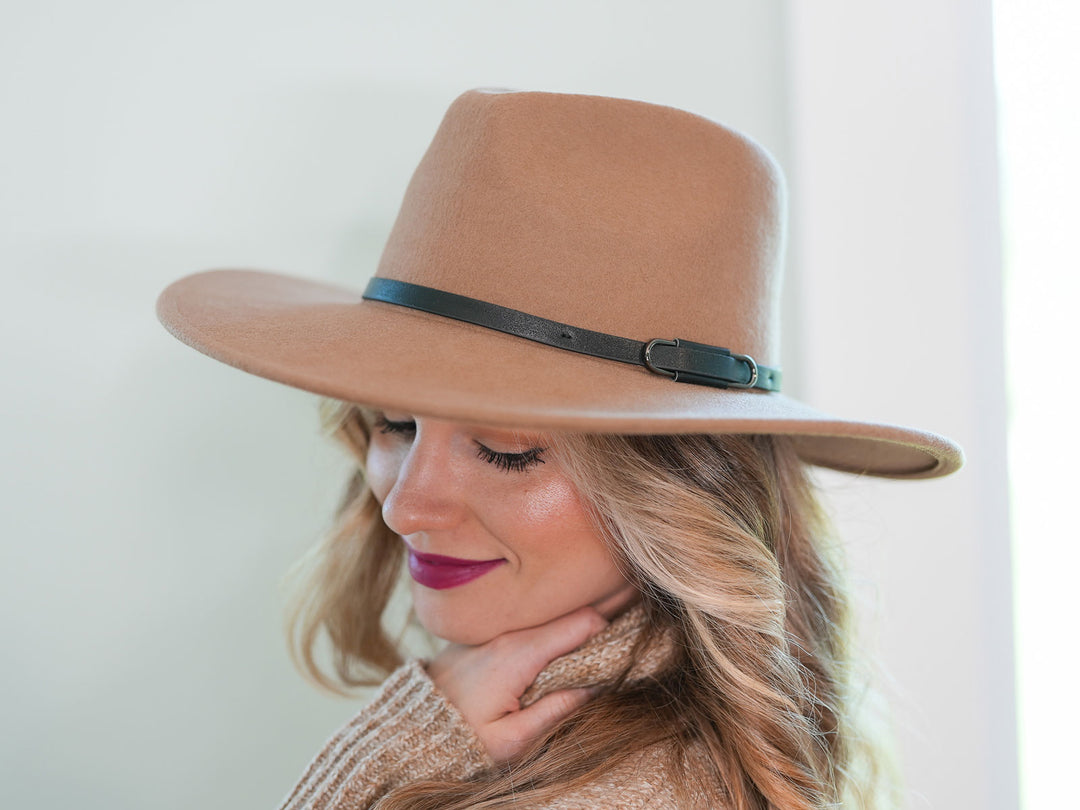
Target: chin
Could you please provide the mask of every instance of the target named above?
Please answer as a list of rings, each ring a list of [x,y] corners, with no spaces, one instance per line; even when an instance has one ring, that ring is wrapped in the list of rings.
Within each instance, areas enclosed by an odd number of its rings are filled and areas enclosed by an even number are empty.
[[[440,604],[441,600],[430,592],[418,592],[422,586],[415,586],[413,597],[413,610],[418,621],[425,630],[436,637],[451,643],[473,646],[484,644],[504,632],[515,629],[508,624],[493,622],[490,613],[481,617],[475,617],[454,608],[450,605]]]
[[[416,614],[418,621],[430,634],[450,643],[472,646],[484,644],[503,632],[502,628],[493,630],[471,622],[464,622],[450,616],[441,615],[437,612],[428,612],[417,609]]]

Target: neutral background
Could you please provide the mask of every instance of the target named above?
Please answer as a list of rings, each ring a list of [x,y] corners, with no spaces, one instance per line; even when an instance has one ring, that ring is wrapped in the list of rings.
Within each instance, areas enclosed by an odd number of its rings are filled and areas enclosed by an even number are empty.
[[[670,2],[343,2],[146,2],[42,0],[0,4],[0,219],[2,421],[0,425],[0,807],[175,808],[274,807],[324,739],[361,705],[320,695],[293,672],[282,638],[282,574],[325,529],[341,483],[344,458],[317,436],[315,398],[220,366],[175,342],[156,322],[153,306],[159,289],[182,274],[214,266],[252,266],[361,285],[377,259],[406,182],[451,99],[470,86],[495,86],[616,94],[684,107],[745,130],[774,152],[788,171],[793,201],[784,358],[790,391],[837,413],[915,424],[955,436],[968,450],[969,467],[941,482],[899,483],[824,477],[837,519],[855,558],[867,640],[889,672],[910,807],[1010,808],[1016,804],[993,88],[989,5],[981,2]]]

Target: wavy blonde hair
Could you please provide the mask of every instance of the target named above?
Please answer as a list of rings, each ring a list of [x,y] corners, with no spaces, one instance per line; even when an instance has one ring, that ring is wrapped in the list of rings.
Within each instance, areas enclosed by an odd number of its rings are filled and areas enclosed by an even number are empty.
[[[510,767],[484,772],[468,782],[420,782],[401,787],[381,799],[378,808],[506,807],[548,800],[593,781],[639,751],[661,744],[675,767],[703,791],[723,785],[723,801],[734,810],[820,810],[831,807],[885,808],[897,800],[892,771],[877,739],[863,732],[860,717],[865,690],[852,665],[849,607],[836,552],[805,469],[788,438],[762,435],[580,435],[553,436],[551,450],[579,491],[619,566],[641,591],[649,620],[642,646],[664,632],[674,635],[674,657],[655,679],[630,686],[619,682],[567,719]],[[324,399],[320,407],[324,429],[353,453],[356,464],[337,512],[336,527],[309,556],[290,620],[293,655],[308,676],[329,689],[371,684],[403,662],[398,646],[384,627],[383,616],[402,571],[402,544],[384,523],[362,472],[373,416],[356,405]],[[332,644],[334,678],[319,667],[314,650],[322,633]]]

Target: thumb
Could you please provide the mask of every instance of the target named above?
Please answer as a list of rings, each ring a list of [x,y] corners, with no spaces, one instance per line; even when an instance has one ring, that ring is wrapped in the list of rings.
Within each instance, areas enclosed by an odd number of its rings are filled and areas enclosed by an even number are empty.
[[[594,687],[582,687],[549,693],[526,708],[506,715],[491,725],[491,736],[497,737],[501,744],[496,746],[504,756],[498,756],[496,751],[491,752],[494,759],[506,758],[522,751],[527,744],[551,730],[559,723],[594,697],[600,691]]]

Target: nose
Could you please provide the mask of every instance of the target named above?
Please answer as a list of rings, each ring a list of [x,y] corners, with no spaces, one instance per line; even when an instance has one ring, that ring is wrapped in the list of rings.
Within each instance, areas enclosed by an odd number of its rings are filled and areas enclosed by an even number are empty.
[[[400,461],[394,480],[382,503],[383,520],[390,529],[402,537],[454,528],[461,520],[465,510],[462,495],[462,472],[454,460],[452,436],[438,426],[419,425],[413,440],[399,457]]]

